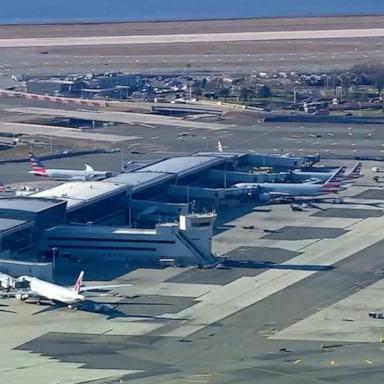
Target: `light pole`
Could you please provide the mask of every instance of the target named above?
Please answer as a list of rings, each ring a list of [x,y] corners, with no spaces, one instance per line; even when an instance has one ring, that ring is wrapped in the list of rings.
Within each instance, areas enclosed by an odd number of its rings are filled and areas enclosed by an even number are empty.
[[[205,136],[201,137],[206,141],[206,150],[209,151],[209,138]]]
[[[58,250],[58,248],[57,247],[53,247],[51,248],[52,252],[52,269],[53,273],[54,273],[56,265],[56,253]]]

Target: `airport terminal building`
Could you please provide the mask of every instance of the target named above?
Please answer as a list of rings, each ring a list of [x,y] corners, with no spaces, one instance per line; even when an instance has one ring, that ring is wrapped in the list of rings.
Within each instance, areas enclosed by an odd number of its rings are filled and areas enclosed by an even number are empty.
[[[221,206],[230,202],[240,204],[247,197],[241,189],[231,187],[237,182],[250,182],[281,181],[285,174],[256,171],[257,167],[268,167],[285,170],[304,167],[315,159],[291,156],[263,155],[245,153],[201,152],[189,156],[173,157],[155,162],[101,181],[70,182],[22,197],[0,198],[0,226],[1,252],[8,251],[13,258],[34,258],[48,261],[53,255],[64,260],[117,260],[140,265],[156,264],[165,259],[172,259],[176,264],[191,265],[207,265],[216,263],[216,259],[212,252],[212,239],[214,223]]]

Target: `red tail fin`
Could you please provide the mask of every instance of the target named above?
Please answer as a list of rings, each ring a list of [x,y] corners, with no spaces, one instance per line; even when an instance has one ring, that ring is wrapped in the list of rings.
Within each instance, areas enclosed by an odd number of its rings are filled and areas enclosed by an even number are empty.
[[[348,179],[354,179],[358,178],[362,176],[361,174],[362,164],[361,162],[358,162],[352,169],[347,176]]]
[[[80,291],[81,285],[82,287],[83,281],[84,271],[81,271],[75,284],[73,288],[76,293],[79,293]]]
[[[323,193],[332,193],[337,192],[341,189],[341,185],[344,178],[346,167],[341,167],[323,184],[321,188]]]
[[[29,154],[30,162],[32,167],[33,173],[40,175],[44,175],[46,174],[46,170],[45,167],[41,161],[31,152]]]

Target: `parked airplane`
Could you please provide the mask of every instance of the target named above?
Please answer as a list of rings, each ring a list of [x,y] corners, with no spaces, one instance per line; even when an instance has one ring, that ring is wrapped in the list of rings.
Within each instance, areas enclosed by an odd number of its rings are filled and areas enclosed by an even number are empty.
[[[9,275],[0,272],[0,288],[3,289],[7,289],[14,288],[15,286],[16,279]]]
[[[298,170],[294,170],[291,172],[291,176],[294,181],[312,180],[313,181],[324,182],[330,178],[334,172],[305,172]],[[359,178],[364,175],[361,174],[362,164],[361,162],[357,162],[351,171],[344,176],[344,180],[350,181]]]
[[[76,304],[80,304],[86,300],[86,297],[81,293],[89,291],[105,290],[114,288],[131,286],[131,284],[105,285],[101,286],[83,286],[83,280],[84,272],[81,271],[77,280],[73,287],[66,287],[45,281],[35,277],[27,276],[22,276],[15,280],[18,282],[26,282],[29,288],[25,288],[12,290],[6,293],[0,293],[0,296],[7,297],[14,297],[22,301],[24,301],[30,298],[36,298],[39,304],[42,299],[47,299],[57,303],[65,304],[70,308],[76,308]]]
[[[33,153],[29,153],[30,158],[30,162],[32,166],[32,171],[29,171],[29,173],[39,176],[47,177],[58,180],[99,180],[107,178],[113,176],[113,172],[103,171],[95,171],[90,165],[86,164],[84,170],[55,169],[47,169],[44,165]]]
[[[341,167],[323,184],[317,184],[312,182],[302,183],[239,183],[234,185],[235,188],[243,189],[251,194],[256,193],[259,199],[263,201],[268,201],[274,198],[285,197],[295,197],[318,196],[332,193],[336,193],[346,188],[341,186],[344,177],[345,167]]]

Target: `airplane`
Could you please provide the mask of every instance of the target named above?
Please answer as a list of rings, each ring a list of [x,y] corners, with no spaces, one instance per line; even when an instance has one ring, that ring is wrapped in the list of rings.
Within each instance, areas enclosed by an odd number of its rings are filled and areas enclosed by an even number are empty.
[[[113,176],[113,172],[103,171],[95,171],[90,165],[86,164],[84,170],[55,169],[49,169],[45,167],[41,160],[37,158],[32,152],[29,153],[30,161],[33,170],[28,172],[37,176],[41,176],[50,178],[58,180],[83,180],[81,181],[90,180],[99,180],[107,178]]]
[[[298,170],[294,170],[291,172],[291,176],[294,181],[311,180],[313,181],[324,182],[332,176],[333,172],[307,172]],[[344,180],[350,181],[355,180],[363,176],[361,173],[362,163],[358,161],[351,170],[351,171],[344,176]]]
[[[65,304],[68,308],[77,309],[77,304],[80,304],[86,300],[86,296],[81,293],[89,291],[105,290],[114,288],[131,286],[131,284],[103,285],[104,286],[83,286],[83,281],[84,271],[81,271],[73,287],[66,287],[40,279],[39,278],[25,275],[16,279],[17,282],[26,282],[29,288],[22,288],[11,290],[6,293],[0,293],[0,297],[14,297],[22,301],[25,301],[29,298],[37,298],[37,303],[40,304],[41,300],[47,299],[53,301],[54,303]]]
[[[294,197],[319,196],[332,193],[336,193],[347,188],[341,186],[343,179],[344,179],[345,167],[341,167],[328,178],[324,184],[317,184],[313,182],[301,183],[238,183],[234,185],[235,188],[244,189],[244,191],[251,195],[255,193],[261,201],[269,201],[274,198],[285,197],[293,198]]]
[[[217,144],[217,151],[219,152],[223,152],[223,147],[221,141],[218,141]]]
[[[15,288],[16,280],[16,279],[9,275],[0,272],[0,288],[3,289],[9,290],[11,288]]]

